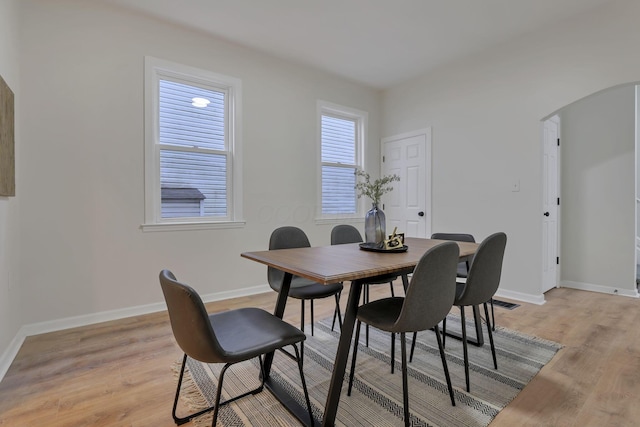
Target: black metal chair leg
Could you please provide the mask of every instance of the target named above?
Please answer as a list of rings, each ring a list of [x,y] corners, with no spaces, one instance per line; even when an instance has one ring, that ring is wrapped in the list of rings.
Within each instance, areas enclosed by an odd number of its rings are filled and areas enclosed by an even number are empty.
[[[441,335],[437,324],[434,327],[434,331],[436,335],[437,341],[445,375],[452,405],[455,406],[455,402],[454,395],[447,363],[443,345],[443,339],[441,339]]]
[[[390,282],[390,286],[391,296],[392,297],[396,296],[394,295],[394,291],[393,282]]]
[[[222,369],[219,376],[218,381],[218,386],[216,392],[213,415],[212,422],[212,427],[216,425],[217,418],[219,410],[223,381],[224,375],[226,371],[230,365],[229,364],[225,364]]]
[[[305,321],[305,309],[304,300],[301,300],[301,331],[303,332],[305,331],[304,327]],[[303,360],[304,356],[304,341],[302,341],[301,344],[301,350],[300,348],[301,354],[301,360]]]
[[[338,318],[340,330],[341,330],[342,324],[342,320],[340,308],[339,303],[341,295],[341,292],[339,292],[335,295],[336,303],[336,307],[334,311],[332,322],[331,330],[333,331],[335,326],[336,318]]]
[[[336,303],[336,307],[334,311],[334,318],[335,320],[336,315],[337,314],[340,331],[342,331],[342,319],[339,302],[341,293],[336,293],[335,296]],[[332,326],[332,332],[333,330],[333,324]]]
[[[395,373],[394,372],[395,362],[395,333],[391,333],[391,374]]]
[[[184,417],[178,417],[176,413],[177,409],[182,382],[188,356],[184,354],[183,360],[177,386],[173,408],[172,412],[172,416],[176,425],[181,425],[191,421],[191,419],[211,411],[217,408],[217,403],[205,409],[196,412]]]
[[[370,288],[368,284],[367,283],[364,287],[363,297],[364,303],[362,304],[367,304],[369,301],[369,296],[370,298],[369,292]],[[368,347],[369,345],[369,325],[365,323],[365,346]]]
[[[352,361],[349,379],[349,383],[348,387],[347,396],[351,395],[352,386],[356,362],[357,348],[359,339],[361,323],[360,321],[357,321],[356,328],[354,346],[353,350]]]
[[[337,316],[337,311],[334,309],[333,319],[332,320],[331,331],[334,331],[335,324]]]
[[[183,358],[183,362],[180,373],[178,383],[172,414],[174,421],[177,425],[181,425],[190,421],[194,418],[213,410],[212,426],[215,426],[219,410],[220,407],[232,402],[240,399],[251,394],[256,394],[260,392],[264,389],[264,366],[261,358],[259,356],[261,376],[262,380],[260,386],[220,403],[224,376],[227,370],[233,363],[226,363],[219,374],[215,400],[214,404],[208,408],[204,409],[181,418],[176,416],[176,412],[185,366],[186,368],[187,355],[185,354]]]
[[[490,325],[488,325],[488,332],[493,359],[495,369],[498,369],[497,362],[496,353],[493,336],[492,329]],[[488,310],[487,305],[485,302],[484,304],[485,315],[488,319]]]
[[[412,361],[414,353],[417,336],[417,332],[413,332],[412,344],[411,346],[409,362],[413,362]]]
[[[188,355],[184,354],[180,372],[178,380],[177,386],[172,413],[173,418],[175,423],[178,425],[184,424],[190,420],[190,417],[185,417],[183,418],[177,417],[176,413],[182,381]]]
[[[311,330],[311,334],[313,337],[314,333],[314,301],[312,298],[310,301],[310,312]]]
[[[469,367],[468,354],[467,341],[466,324],[464,306],[460,306],[461,314],[461,322],[462,336],[464,359],[465,374],[466,384],[466,388],[467,392],[470,392]]]
[[[410,426],[410,415],[409,411],[408,390],[407,360],[407,356],[405,335],[404,331],[400,333],[401,345],[402,367],[403,393],[404,421],[405,426],[408,427]]]
[[[447,321],[446,315],[442,322],[443,326],[442,327],[442,344],[443,348],[445,348],[446,342],[446,319]]]
[[[491,305],[492,321],[492,330],[495,331],[496,326],[494,308],[494,301],[492,297],[491,301]]]

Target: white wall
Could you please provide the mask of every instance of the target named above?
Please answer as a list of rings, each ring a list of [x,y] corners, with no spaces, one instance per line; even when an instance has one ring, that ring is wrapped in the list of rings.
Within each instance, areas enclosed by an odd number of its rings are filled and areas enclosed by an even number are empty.
[[[640,80],[640,31],[635,18],[640,15],[640,2],[625,0],[469,58],[393,88],[384,94],[324,73],[295,65],[186,29],[81,0],[0,0],[0,72],[10,84],[18,86],[18,56],[20,64],[20,89],[17,93],[17,198],[0,199],[0,353],[20,326],[162,302],[156,274],[165,266],[207,295],[265,284],[265,268],[239,257],[242,251],[266,248],[271,229],[289,223],[305,228],[313,244],[328,244],[330,226],[314,224],[315,202],[315,114],[317,98],[369,112],[369,164],[378,165],[380,138],[430,126],[433,130],[433,231],[468,231],[481,238],[499,229],[509,234],[501,293],[541,302],[541,120],[574,101],[605,88]],[[146,54],[242,78],[244,99],[244,201],[247,226],[243,229],[182,232],[142,233],[139,228],[143,220],[143,58]],[[620,261],[609,256],[598,265],[613,265]],[[520,180],[521,192],[510,192],[513,181]],[[16,22],[15,7],[20,7],[20,26]]]
[[[20,327],[19,309],[20,301],[17,263],[18,259],[19,243],[16,238],[16,231],[19,226],[18,213],[18,200],[20,196],[20,181],[17,180],[16,197],[0,197],[0,361],[4,358],[4,354]],[[18,18],[17,0],[0,0],[0,75],[14,92],[16,111],[19,103],[19,79],[17,26]],[[19,159],[19,147],[18,140],[20,135],[19,130],[15,129],[16,143],[15,147],[16,155]],[[0,362],[0,378],[4,375],[4,370]],[[19,117],[17,110],[16,112],[16,122]]]
[[[242,251],[266,249],[271,231],[281,225],[296,225],[306,230],[313,245],[328,244],[331,225],[314,224],[316,197],[316,100],[321,99],[369,112],[369,138],[373,143],[367,157],[369,164],[378,165],[379,152],[380,92],[321,72],[286,62],[195,32],[111,7],[80,0],[29,0],[21,2],[23,10],[21,57],[23,92],[21,184],[22,285],[30,304],[23,306],[22,324],[26,324],[162,302],[157,275],[165,267],[206,295],[266,284],[266,267],[239,257]],[[143,166],[143,59],[146,54],[242,79],[243,88],[244,211],[247,224],[243,229],[170,232],[142,232],[139,228],[144,219]]]
[[[429,126],[433,128],[433,231],[471,232],[481,239],[498,230],[504,230],[508,236],[500,293],[540,302],[542,238],[541,217],[541,120],[563,107],[587,95],[616,85],[640,80],[640,56],[636,54],[640,41],[640,27],[636,24],[640,11],[640,1],[621,0],[550,28],[514,40],[397,86],[384,93],[383,137]],[[609,254],[593,267],[606,269],[623,261]],[[520,192],[511,192],[511,183],[520,180]]]
[[[625,85],[597,93],[561,109],[561,183],[562,211],[561,281],[567,286],[586,288],[604,286],[622,289],[633,289],[635,280],[635,85]]]

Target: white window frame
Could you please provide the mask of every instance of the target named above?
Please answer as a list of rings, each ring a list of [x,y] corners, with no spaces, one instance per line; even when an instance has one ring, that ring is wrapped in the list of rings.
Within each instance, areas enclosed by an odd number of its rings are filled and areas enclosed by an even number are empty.
[[[244,226],[242,195],[242,148],[241,125],[241,103],[242,95],[241,80],[231,77],[153,57],[145,57],[145,221],[142,225],[142,231],[164,231],[221,228],[236,228]],[[205,217],[161,218],[160,155],[161,147],[159,143],[159,83],[161,79],[172,79],[185,83],[204,84],[224,89],[228,96],[226,120],[228,162],[227,167],[227,216],[223,218]]]
[[[368,112],[340,105],[325,101],[319,100],[317,103],[317,154],[318,161],[317,183],[317,202],[316,223],[333,223],[346,220],[351,220],[362,219],[365,211],[364,206],[361,200],[356,200],[356,212],[352,214],[341,213],[335,214],[324,214],[322,208],[322,166],[330,163],[323,163],[322,158],[322,116],[326,114],[354,120],[356,124],[355,159],[355,167],[358,169],[364,169],[364,150],[367,139],[368,119]]]

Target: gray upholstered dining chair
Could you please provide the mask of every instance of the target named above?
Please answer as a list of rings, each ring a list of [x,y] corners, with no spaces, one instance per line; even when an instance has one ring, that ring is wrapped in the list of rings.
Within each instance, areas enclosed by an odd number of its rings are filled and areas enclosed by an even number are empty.
[[[400,334],[402,365],[404,417],[405,425],[409,425],[408,385],[407,376],[407,355],[405,333],[410,332],[421,331],[433,328],[435,332],[452,405],[456,406],[447,364],[438,325],[448,314],[454,301],[456,270],[459,259],[459,246],[453,242],[446,242],[429,249],[421,258],[415,268],[404,298],[396,297],[380,299],[358,307],[355,339],[347,395],[351,395],[361,323],[363,322],[383,331]]]
[[[459,233],[434,233],[431,235],[431,239],[446,240],[465,242],[470,242],[475,243],[475,239],[473,235],[469,234]],[[474,257],[470,257],[465,261],[463,261],[458,264],[457,275],[460,278],[466,278],[472,261]]]
[[[334,245],[355,243],[359,243],[363,242],[361,234],[354,226],[347,224],[343,224],[334,226],[331,232],[331,244]],[[368,278],[363,285],[362,293],[363,297],[363,304],[369,303],[369,285],[385,284],[389,283],[390,287],[391,297],[395,296],[394,293],[393,281],[398,278],[398,274],[386,274],[384,275]],[[367,324],[366,329],[365,337],[366,346],[368,346],[369,340],[369,330]]]
[[[172,413],[175,423],[179,425],[187,422],[197,416],[213,411],[212,427],[216,425],[219,407],[251,394],[255,394],[263,390],[266,376],[264,370],[262,356],[290,345],[295,349],[295,357],[288,352],[284,353],[297,361],[303,391],[310,419],[314,419],[303,372],[302,361],[297,345],[307,339],[303,332],[273,315],[259,308],[241,308],[212,314],[208,314],[200,297],[194,289],[177,281],[173,273],[168,270],[162,270],[159,276],[161,286],[167,306],[172,330],[175,339],[184,353]],[[184,372],[188,357],[204,363],[224,363],[218,381],[214,404],[210,407],[196,412],[184,417],[178,417],[176,413]],[[258,357],[260,368],[261,385],[254,389],[220,403],[224,376],[231,365]]]
[[[461,233],[433,233],[431,237],[432,239],[447,240],[476,243],[473,235]],[[473,255],[466,260],[459,263],[457,274],[458,278],[465,279],[467,278],[469,269],[473,261]],[[490,301],[491,313],[491,319],[490,326],[495,332],[495,319],[493,297]]]
[[[289,297],[301,300],[301,330],[304,331],[305,317],[305,300],[310,300],[311,334],[314,335],[314,311],[313,300],[316,299],[334,296],[336,304],[334,312],[338,317],[340,326],[342,322],[339,301],[340,294],[343,288],[342,283],[338,283],[325,285],[299,276],[293,276],[288,295]],[[269,243],[269,250],[310,247],[310,243],[304,231],[299,228],[291,226],[285,226],[277,229],[272,232]],[[278,293],[280,291],[285,272],[269,266],[267,272],[269,286]]]
[[[458,283],[454,305],[460,308],[466,385],[467,392],[470,392],[469,369],[465,314],[465,307],[483,305],[487,322],[489,317],[487,304],[495,294],[499,286],[503,261],[507,238],[506,233],[498,232],[487,237],[481,242],[476,252],[467,277],[466,283]],[[498,368],[495,348],[491,325],[487,327],[494,364],[494,369]],[[446,333],[446,317],[443,324],[443,333]]]

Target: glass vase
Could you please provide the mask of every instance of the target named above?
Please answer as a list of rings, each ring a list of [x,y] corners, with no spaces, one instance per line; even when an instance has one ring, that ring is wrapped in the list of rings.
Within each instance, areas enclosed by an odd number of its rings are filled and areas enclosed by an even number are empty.
[[[384,212],[380,209],[377,204],[373,203],[371,209],[365,214],[365,239],[367,243],[380,243],[385,239],[386,233],[386,220]]]

